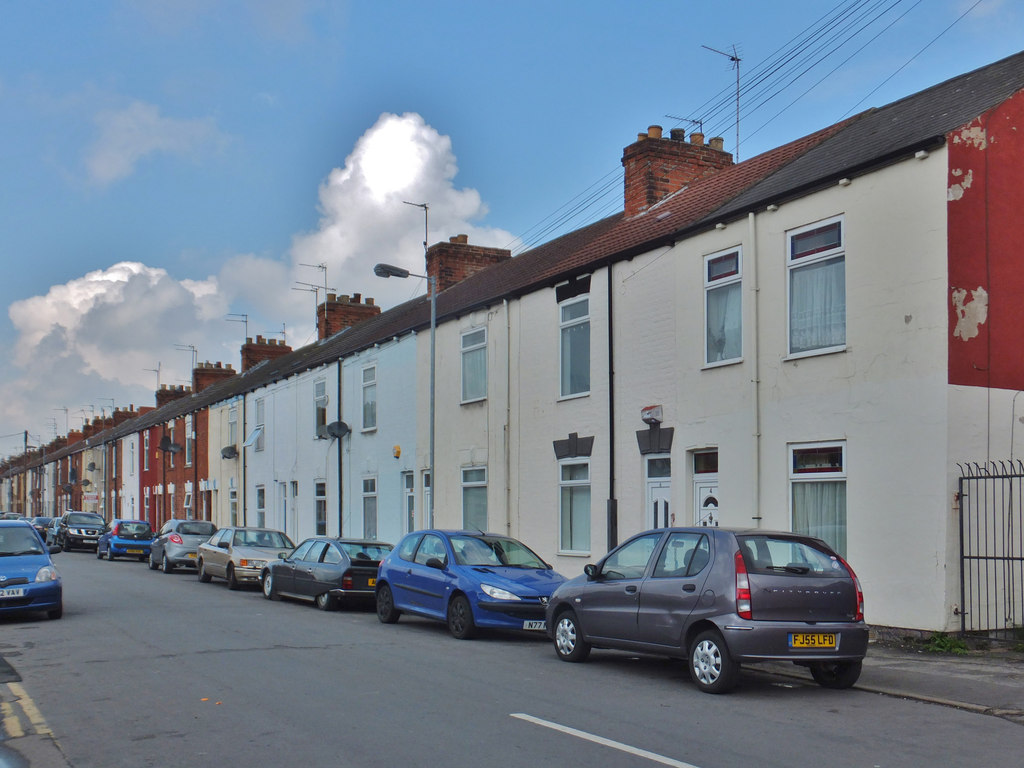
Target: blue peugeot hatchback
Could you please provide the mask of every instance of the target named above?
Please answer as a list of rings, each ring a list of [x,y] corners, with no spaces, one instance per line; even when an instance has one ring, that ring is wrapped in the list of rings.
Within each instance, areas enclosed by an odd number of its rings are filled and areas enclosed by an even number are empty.
[[[0,614],[42,611],[51,619],[59,619],[62,615],[62,586],[59,574],[53,564],[50,555],[60,551],[59,547],[45,545],[37,532],[27,520],[0,520]]]
[[[545,608],[551,594],[565,579],[524,544],[513,538],[476,531],[425,530],[408,534],[380,564],[375,587],[378,617],[382,623],[395,623],[403,611],[446,622],[452,635],[460,640],[472,637],[478,628],[545,631]]]
[[[105,557],[109,562],[118,557],[134,557],[141,561],[147,560],[150,554],[152,542],[155,536],[148,522],[141,520],[127,520],[113,519],[107,526],[97,543],[96,555],[99,560]]]

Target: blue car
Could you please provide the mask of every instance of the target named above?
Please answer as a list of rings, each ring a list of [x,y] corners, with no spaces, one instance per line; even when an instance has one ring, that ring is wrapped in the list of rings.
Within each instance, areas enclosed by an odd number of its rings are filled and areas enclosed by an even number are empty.
[[[474,636],[478,628],[545,631],[545,608],[551,594],[565,579],[524,544],[510,537],[471,531],[425,530],[408,534],[380,564],[375,589],[378,619],[384,623],[395,623],[403,612],[444,621],[455,638],[464,639]]]
[[[105,557],[109,562],[118,557],[134,557],[141,561],[147,560],[150,555],[152,542],[155,536],[148,522],[141,520],[126,520],[114,519],[106,527],[97,544],[97,558],[101,559]]]
[[[59,552],[61,548],[46,546],[33,526],[26,520],[0,520],[0,614],[40,611],[45,612],[50,619],[59,619],[62,615],[62,586],[60,577],[51,559],[51,554]]]

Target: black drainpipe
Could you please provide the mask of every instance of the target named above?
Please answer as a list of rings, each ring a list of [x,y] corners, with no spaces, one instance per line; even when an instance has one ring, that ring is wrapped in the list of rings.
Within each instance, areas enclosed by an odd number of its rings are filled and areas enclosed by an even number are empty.
[[[614,363],[613,320],[613,264],[610,260],[607,264],[607,333],[608,355],[608,424],[609,446],[609,497],[607,503],[607,534],[609,550],[617,546],[617,501],[615,494],[616,467],[615,462],[615,401],[614,378],[615,367]]]
[[[337,437],[336,441],[338,454],[337,459],[338,516],[339,530],[339,537],[344,536],[343,521],[343,437]],[[337,421],[342,421],[342,359],[340,357],[337,362],[337,392],[336,397]]]

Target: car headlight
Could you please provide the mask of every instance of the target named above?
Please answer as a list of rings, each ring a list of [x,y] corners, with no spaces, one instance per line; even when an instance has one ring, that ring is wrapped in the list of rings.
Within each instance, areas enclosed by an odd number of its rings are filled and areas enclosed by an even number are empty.
[[[59,575],[55,567],[50,564],[39,569],[36,575],[35,580],[36,583],[42,583],[55,581],[59,580]]]
[[[520,597],[504,589],[483,583],[481,586],[482,591],[490,597],[494,599],[505,600],[520,600]]]
[[[266,564],[267,560],[243,559],[245,558],[239,560],[239,567],[256,569],[263,568]]]

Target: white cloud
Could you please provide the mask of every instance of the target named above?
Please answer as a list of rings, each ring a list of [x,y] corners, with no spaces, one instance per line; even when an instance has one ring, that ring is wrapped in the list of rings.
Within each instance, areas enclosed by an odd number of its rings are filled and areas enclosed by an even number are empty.
[[[99,131],[98,137],[86,153],[85,164],[92,181],[103,186],[132,175],[139,161],[148,156],[158,153],[181,155],[191,155],[206,146],[219,144],[226,140],[212,119],[183,120],[164,117],[156,106],[141,102],[135,102],[120,110],[103,110],[94,119]]]

